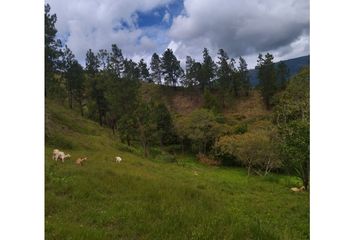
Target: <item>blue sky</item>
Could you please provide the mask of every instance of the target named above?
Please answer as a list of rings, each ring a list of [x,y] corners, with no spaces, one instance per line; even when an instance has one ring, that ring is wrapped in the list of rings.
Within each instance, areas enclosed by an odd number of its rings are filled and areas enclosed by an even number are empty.
[[[83,64],[86,51],[90,48],[96,51],[100,49],[109,49],[114,42],[122,49],[125,56],[136,61],[142,58],[149,62],[152,54],[156,52],[161,55],[166,48],[171,48],[183,64],[188,54],[197,60],[201,60],[203,47],[207,47],[214,59],[219,48],[225,49],[229,56],[235,58],[242,56],[246,58],[250,67],[254,67],[258,53],[270,52],[274,54],[276,60],[282,60],[309,54],[309,0],[269,0],[265,1],[251,0],[239,0],[235,1],[223,0],[99,0],[46,0],[52,7],[51,12],[57,14],[58,19],[57,23],[58,35],[69,47]]]

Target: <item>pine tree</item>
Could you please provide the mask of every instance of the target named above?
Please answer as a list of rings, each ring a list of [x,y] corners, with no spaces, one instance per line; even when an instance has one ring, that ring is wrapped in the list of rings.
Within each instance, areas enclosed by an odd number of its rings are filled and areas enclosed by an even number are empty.
[[[274,56],[268,53],[264,57],[260,53],[258,57],[256,69],[258,69],[258,77],[260,81],[259,85],[261,90],[262,96],[268,110],[269,109],[271,108],[271,100],[273,96],[276,92],[277,91],[276,78],[276,70],[273,62]]]
[[[107,104],[106,100],[104,96],[104,81],[107,77],[107,73],[103,72],[99,73],[99,66],[100,66],[98,57],[93,53],[91,49],[90,48],[86,54],[86,71],[88,74],[90,85],[90,96],[93,101],[94,101],[97,108],[97,113],[100,125],[102,126],[107,109]]]
[[[97,55],[98,61],[99,59],[99,64],[102,70],[104,70],[108,69],[109,64],[110,60],[109,55],[106,49],[100,49]]]
[[[65,45],[65,46],[62,57],[63,57],[61,67],[62,72],[65,80],[65,84],[67,92],[68,98],[69,107],[72,108],[73,108],[73,88],[72,84],[75,80],[73,75],[75,74],[72,71],[72,67],[75,61],[75,57],[71,50]]]
[[[124,58],[121,49],[118,48],[116,44],[112,44],[112,51],[110,54],[110,63],[109,67],[111,71],[113,71],[117,77],[121,77],[123,73],[124,69]]]
[[[226,52],[222,49],[220,49],[218,53],[218,63],[217,61],[218,66],[217,75],[218,87],[219,87],[222,99],[222,104],[224,108],[225,106],[225,97],[230,89],[231,83],[231,75],[232,71],[228,62],[229,58]]]
[[[130,60],[126,59],[124,61],[124,66],[123,77],[128,78],[126,79],[136,80],[140,78],[140,72],[138,66],[138,64],[133,61],[134,60],[128,59]]]
[[[139,70],[139,74],[142,81],[149,82],[151,82],[149,70],[148,71],[147,65],[144,61],[144,59],[141,59],[139,62],[138,66]]]
[[[161,65],[161,61],[159,57],[155,52],[152,56],[150,64],[151,76],[153,82],[157,84],[161,84],[162,82],[161,80],[162,76]]]
[[[89,49],[86,54],[86,70],[88,74],[92,76],[98,73],[100,64],[99,63],[99,59],[97,57],[91,49]]]
[[[180,65],[180,62],[179,62],[171,49],[167,49],[164,53],[162,59],[161,67],[164,78],[165,84],[171,86],[176,86],[178,83],[179,78],[183,76],[183,70]]]
[[[186,71],[185,78],[182,84],[187,87],[191,87],[197,84],[195,81],[195,75],[193,71],[193,65],[195,64],[195,60],[190,56],[187,56],[186,59]]]
[[[238,73],[239,77],[241,86],[241,90],[247,97],[249,94],[251,85],[250,84],[250,80],[248,66],[244,58],[240,57],[239,56],[239,60]]]
[[[202,70],[202,74],[201,78],[202,80],[200,84],[201,88],[203,89],[206,87],[211,87],[212,81],[213,80],[215,76],[216,66],[209,54],[208,50],[209,49],[205,48],[203,50],[203,57]]]
[[[288,80],[290,75],[289,70],[286,64],[282,61],[277,65],[277,81],[279,85],[279,88],[283,90],[286,87],[287,81]]]
[[[70,83],[71,89],[71,97],[78,103],[80,110],[82,117],[83,115],[83,111],[85,92],[85,90],[84,79],[85,81],[84,72],[82,67],[75,59],[68,70],[67,77]],[[71,101],[71,108],[72,106],[72,99]]]
[[[60,62],[61,52],[60,50],[61,44],[60,40],[57,40],[56,37],[57,29],[56,31],[55,25],[57,18],[56,14],[50,14],[50,5],[46,3],[45,8],[45,96],[54,92],[57,87],[58,83],[54,79],[54,75],[58,70],[60,66]]]

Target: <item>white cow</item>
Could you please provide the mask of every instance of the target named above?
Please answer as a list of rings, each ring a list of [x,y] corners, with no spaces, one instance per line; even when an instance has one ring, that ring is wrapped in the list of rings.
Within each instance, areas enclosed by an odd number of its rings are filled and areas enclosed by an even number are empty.
[[[120,163],[122,160],[122,158],[118,156],[116,156],[115,159],[117,163]]]
[[[60,151],[59,149],[54,149],[53,152],[53,157],[52,155],[53,160],[56,160],[57,162],[58,156],[58,155]]]

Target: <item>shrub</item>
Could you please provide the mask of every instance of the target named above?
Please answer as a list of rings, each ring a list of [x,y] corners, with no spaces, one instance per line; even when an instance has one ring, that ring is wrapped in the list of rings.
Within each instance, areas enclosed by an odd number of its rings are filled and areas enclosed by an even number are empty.
[[[198,153],[196,157],[197,157],[197,160],[201,163],[208,165],[215,166],[220,165],[220,162],[212,158],[207,156],[207,155],[200,153]]]
[[[198,109],[186,116],[178,119],[176,124],[177,126],[177,131],[180,139],[190,139],[192,142],[192,146],[194,145],[198,150],[198,152],[202,153],[206,153],[208,149],[213,143],[215,139],[219,135],[220,131],[220,124],[217,123],[215,115],[210,111],[206,109]]]
[[[280,162],[277,154],[277,150],[272,142],[270,137],[268,133],[260,132],[256,133],[246,133],[242,135],[238,135],[224,136],[219,138],[215,145],[215,149],[220,153],[233,156],[236,159],[240,160],[243,166],[247,167],[249,175],[252,172],[259,174],[261,174],[262,171],[265,176],[272,170],[280,167]]]

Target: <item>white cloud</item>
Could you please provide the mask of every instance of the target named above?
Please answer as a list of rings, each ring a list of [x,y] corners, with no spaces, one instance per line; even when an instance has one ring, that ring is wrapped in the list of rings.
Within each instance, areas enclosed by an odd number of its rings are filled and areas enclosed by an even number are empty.
[[[276,60],[286,59],[309,54],[309,0],[268,0],[264,1],[256,0],[183,0],[184,8],[180,15],[172,17],[172,9],[167,4],[178,0],[78,0],[74,1],[68,0],[46,0],[52,7],[51,13],[57,13],[58,19],[56,26],[60,36],[67,36],[67,44],[81,62],[85,59],[86,51],[90,48],[96,51],[103,48],[110,49],[112,43],[116,43],[122,50],[126,57],[137,59],[144,58],[148,63],[153,52],[161,53],[168,47],[174,51],[178,59],[183,63],[188,54],[200,62],[202,55],[203,47],[208,47],[211,55],[214,59],[219,48],[225,49],[230,57],[244,56],[252,68],[255,64],[259,52],[263,53],[269,51],[275,55]],[[139,28],[137,24],[138,12],[147,12],[151,11],[153,16],[161,15],[161,22],[172,23],[171,29],[164,29],[155,25]],[[166,6],[167,10],[163,13],[156,10],[160,6]]]
[[[269,51],[280,57],[293,57],[308,54],[309,10],[309,0],[269,0],[265,1],[251,0],[240,0],[236,1],[222,0],[184,0],[184,7],[185,9],[184,14],[178,16],[173,19],[173,23],[169,31],[171,42],[178,42],[179,46],[176,50],[176,55],[195,55],[196,48],[200,56],[202,47],[207,47],[214,53],[220,48],[225,49],[231,57],[236,57],[242,55],[253,59],[260,52]],[[255,63],[252,59],[252,64],[254,66]]]
[[[137,28],[137,12],[146,12],[167,4],[173,0],[115,0],[102,0],[98,1],[92,0],[79,0],[75,1],[67,0],[49,0],[45,1],[51,5],[51,13],[56,13],[58,18],[56,25],[59,35],[63,36],[68,35],[66,43],[80,61],[82,62],[85,57],[86,51],[90,48],[96,51],[102,48],[110,50],[111,44],[116,43],[122,49],[124,54],[129,57],[146,52],[153,52],[155,47],[153,40],[147,36],[143,29]]]

